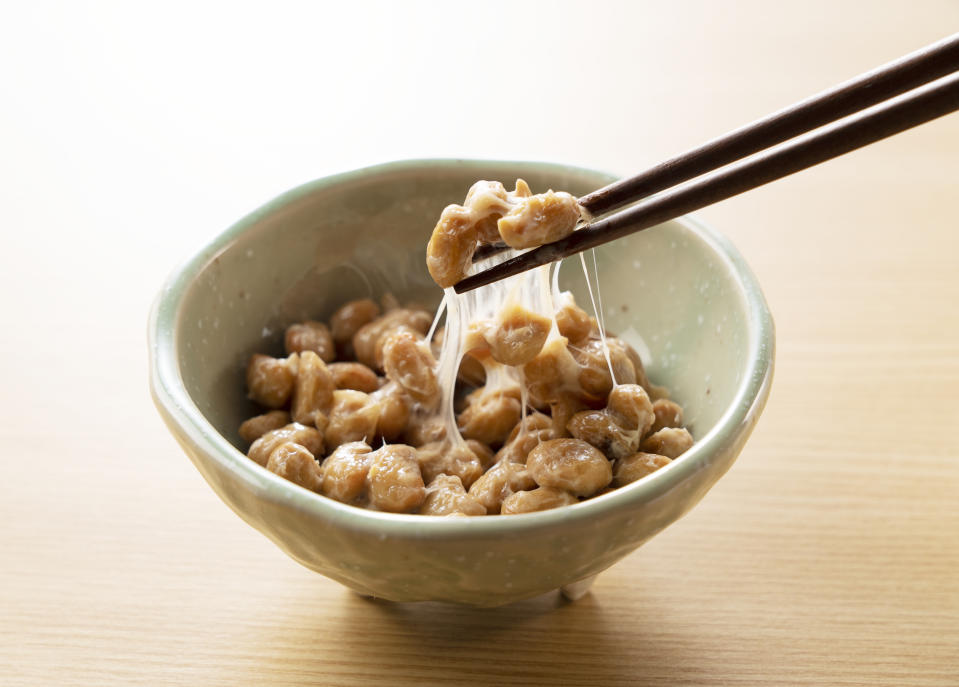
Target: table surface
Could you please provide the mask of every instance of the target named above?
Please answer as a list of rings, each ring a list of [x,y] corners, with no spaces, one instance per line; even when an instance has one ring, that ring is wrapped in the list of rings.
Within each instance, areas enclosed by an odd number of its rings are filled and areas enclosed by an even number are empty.
[[[435,156],[550,159],[629,173],[929,42],[959,27],[959,3],[558,3],[547,6],[484,4],[482,11],[416,3],[255,9],[213,5],[25,4],[0,23],[2,229],[0,399],[0,681],[4,684],[416,684],[467,681],[479,684],[689,684],[958,685],[959,669],[959,286],[958,276],[959,115],[938,121],[699,213],[735,242],[759,276],[777,323],[777,370],[768,407],[736,465],[688,516],[599,577],[591,594],[573,604],[549,595],[495,610],[369,602],[294,563],[220,503],[166,432],[148,396],[145,328],[148,306],[166,274],[190,252],[260,202],[307,179],[388,159]]]

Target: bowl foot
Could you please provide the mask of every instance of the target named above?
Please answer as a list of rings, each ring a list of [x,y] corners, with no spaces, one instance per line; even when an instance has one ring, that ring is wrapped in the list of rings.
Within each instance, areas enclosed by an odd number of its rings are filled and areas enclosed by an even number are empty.
[[[563,586],[557,589],[565,599],[571,602],[579,600],[589,592],[595,581],[597,574]],[[349,591],[356,596],[367,601],[374,602],[393,603],[393,602],[380,598],[350,588]]]
[[[598,575],[594,575],[587,578],[560,587],[559,591],[568,601],[575,601],[581,598],[589,592],[597,576]]]

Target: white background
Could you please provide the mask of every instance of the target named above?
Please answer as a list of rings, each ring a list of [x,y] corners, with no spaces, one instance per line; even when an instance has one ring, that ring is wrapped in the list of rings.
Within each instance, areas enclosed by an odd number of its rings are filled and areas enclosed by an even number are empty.
[[[0,21],[0,192],[2,197],[0,273],[2,420],[8,430],[31,413],[17,402],[27,389],[46,383],[71,393],[50,393],[50,414],[67,413],[86,386],[119,387],[141,373],[146,403],[145,324],[150,301],[173,266],[242,215],[292,186],[327,174],[394,159],[433,156],[552,160],[628,174],[941,37],[959,23],[959,5],[953,2],[899,3],[663,3],[601,2],[53,3],[6,3]],[[955,116],[908,133],[910,157],[898,157],[895,139],[703,212],[749,256],[754,241],[765,240],[776,215],[756,213],[776,197],[784,214],[807,213],[812,221],[865,227],[872,213],[917,216],[927,201],[925,194],[872,193],[871,186],[896,188],[898,175],[926,175],[931,199],[953,193],[956,152],[936,146],[957,129]],[[64,338],[63,357],[38,356],[36,337]],[[785,255],[818,250],[796,237],[779,236]],[[82,361],[112,349],[115,364],[91,368]],[[760,277],[784,266],[767,262],[753,265]],[[903,11],[917,16],[891,33]],[[766,292],[776,312],[777,292]]]
[[[0,304],[3,314],[0,367],[5,424],[26,410],[16,407],[19,394],[43,380],[78,391],[50,396],[51,413],[67,412],[85,384],[118,385],[142,373],[146,400],[145,322],[150,301],[172,267],[239,217],[288,188],[330,173],[394,159],[438,156],[552,160],[628,174],[945,35],[959,9],[955,3],[851,3],[667,3],[598,2],[60,3],[6,3],[0,17],[0,233]],[[839,202],[845,193],[869,195],[862,185],[842,189],[832,181],[809,187],[786,182],[754,193],[782,193],[785,214],[822,202],[834,217],[837,204],[853,221],[866,222],[869,213],[908,208],[909,199],[886,198],[878,209]],[[750,242],[769,217],[757,221],[748,197],[703,212],[750,254]],[[862,169],[927,171],[929,160],[895,160],[895,142],[858,154],[858,162],[837,161],[832,171],[848,168],[850,184]],[[64,337],[64,357],[40,359],[32,343],[38,337]],[[954,131],[957,123],[942,121],[910,134],[936,154],[937,131]],[[92,371],[81,361],[106,347],[115,351],[117,364]],[[934,15],[891,34],[887,28],[904,10]],[[756,264],[760,278],[775,266]],[[797,24],[809,38],[796,41]],[[942,151],[944,165],[956,152]]]

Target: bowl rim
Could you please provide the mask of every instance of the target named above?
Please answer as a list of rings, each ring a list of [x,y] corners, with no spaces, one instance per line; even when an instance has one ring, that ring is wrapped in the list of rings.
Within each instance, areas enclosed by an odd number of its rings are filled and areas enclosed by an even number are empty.
[[[179,371],[175,342],[183,299],[195,277],[245,231],[281,209],[320,190],[365,177],[437,167],[476,169],[500,165],[531,172],[549,172],[614,179],[613,175],[582,167],[546,162],[445,158],[402,160],[369,166],[312,180],[283,193],[255,209],[213,238],[171,273],[153,303],[148,320],[148,338],[151,396],[167,424],[177,427],[198,452],[206,454],[221,470],[228,471],[258,498],[296,507],[335,526],[379,536],[399,535],[420,539],[479,539],[583,523],[657,499],[705,467],[712,456],[750,427],[766,403],[774,371],[775,336],[773,319],[756,278],[737,249],[726,237],[691,215],[672,220],[693,230],[729,268],[746,304],[748,340],[747,366],[730,404],[713,427],[680,458],[639,481],[590,500],[557,509],[502,517],[445,518],[408,514],[394,514],[358,508],[318,495],[274,474],[250,460],[215,429],[189,395]]]

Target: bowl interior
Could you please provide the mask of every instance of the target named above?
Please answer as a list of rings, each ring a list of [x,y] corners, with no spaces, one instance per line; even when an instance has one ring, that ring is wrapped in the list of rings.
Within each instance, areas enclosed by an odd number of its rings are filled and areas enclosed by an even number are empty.
[[[594,172],[534,164],[444,162],[432,166],[387,165],[377,174],[347,174],[306,185],[286,194],[231,229],[225,242],[199,258],[198,272],[183,292],[174,342],[180,375],[191,399],[218,432],[243,451],[236,427],[257,410],[245,398],[243,371],[249,355],[257,351],[282,355],[282,332],[288,324],[306,319],[324,319],[346,300],[389,293],[434,307],[442,295],[425,270],[425,244],[444,205],[461,201],[470,185],[479,178],[498,179],[509,185],[520,175],[538,192],[550,187],[580,195],[600,186],[608,179]],[[734,398],[747,365],[748,310],[743,290],[726,255],[717,249],[715,237],[688,220],[670,222],[609,244],[583,256],[590,267],[595,258],[600,289],[597,295],[607,327],[638,349],[653,383],[668,386],[673,398],[683,405],[690,430],[699,439],[713,428]],[[580,306],[593,312],[580,257],[567,258],[561,269],[560,284],[573,291]]]

